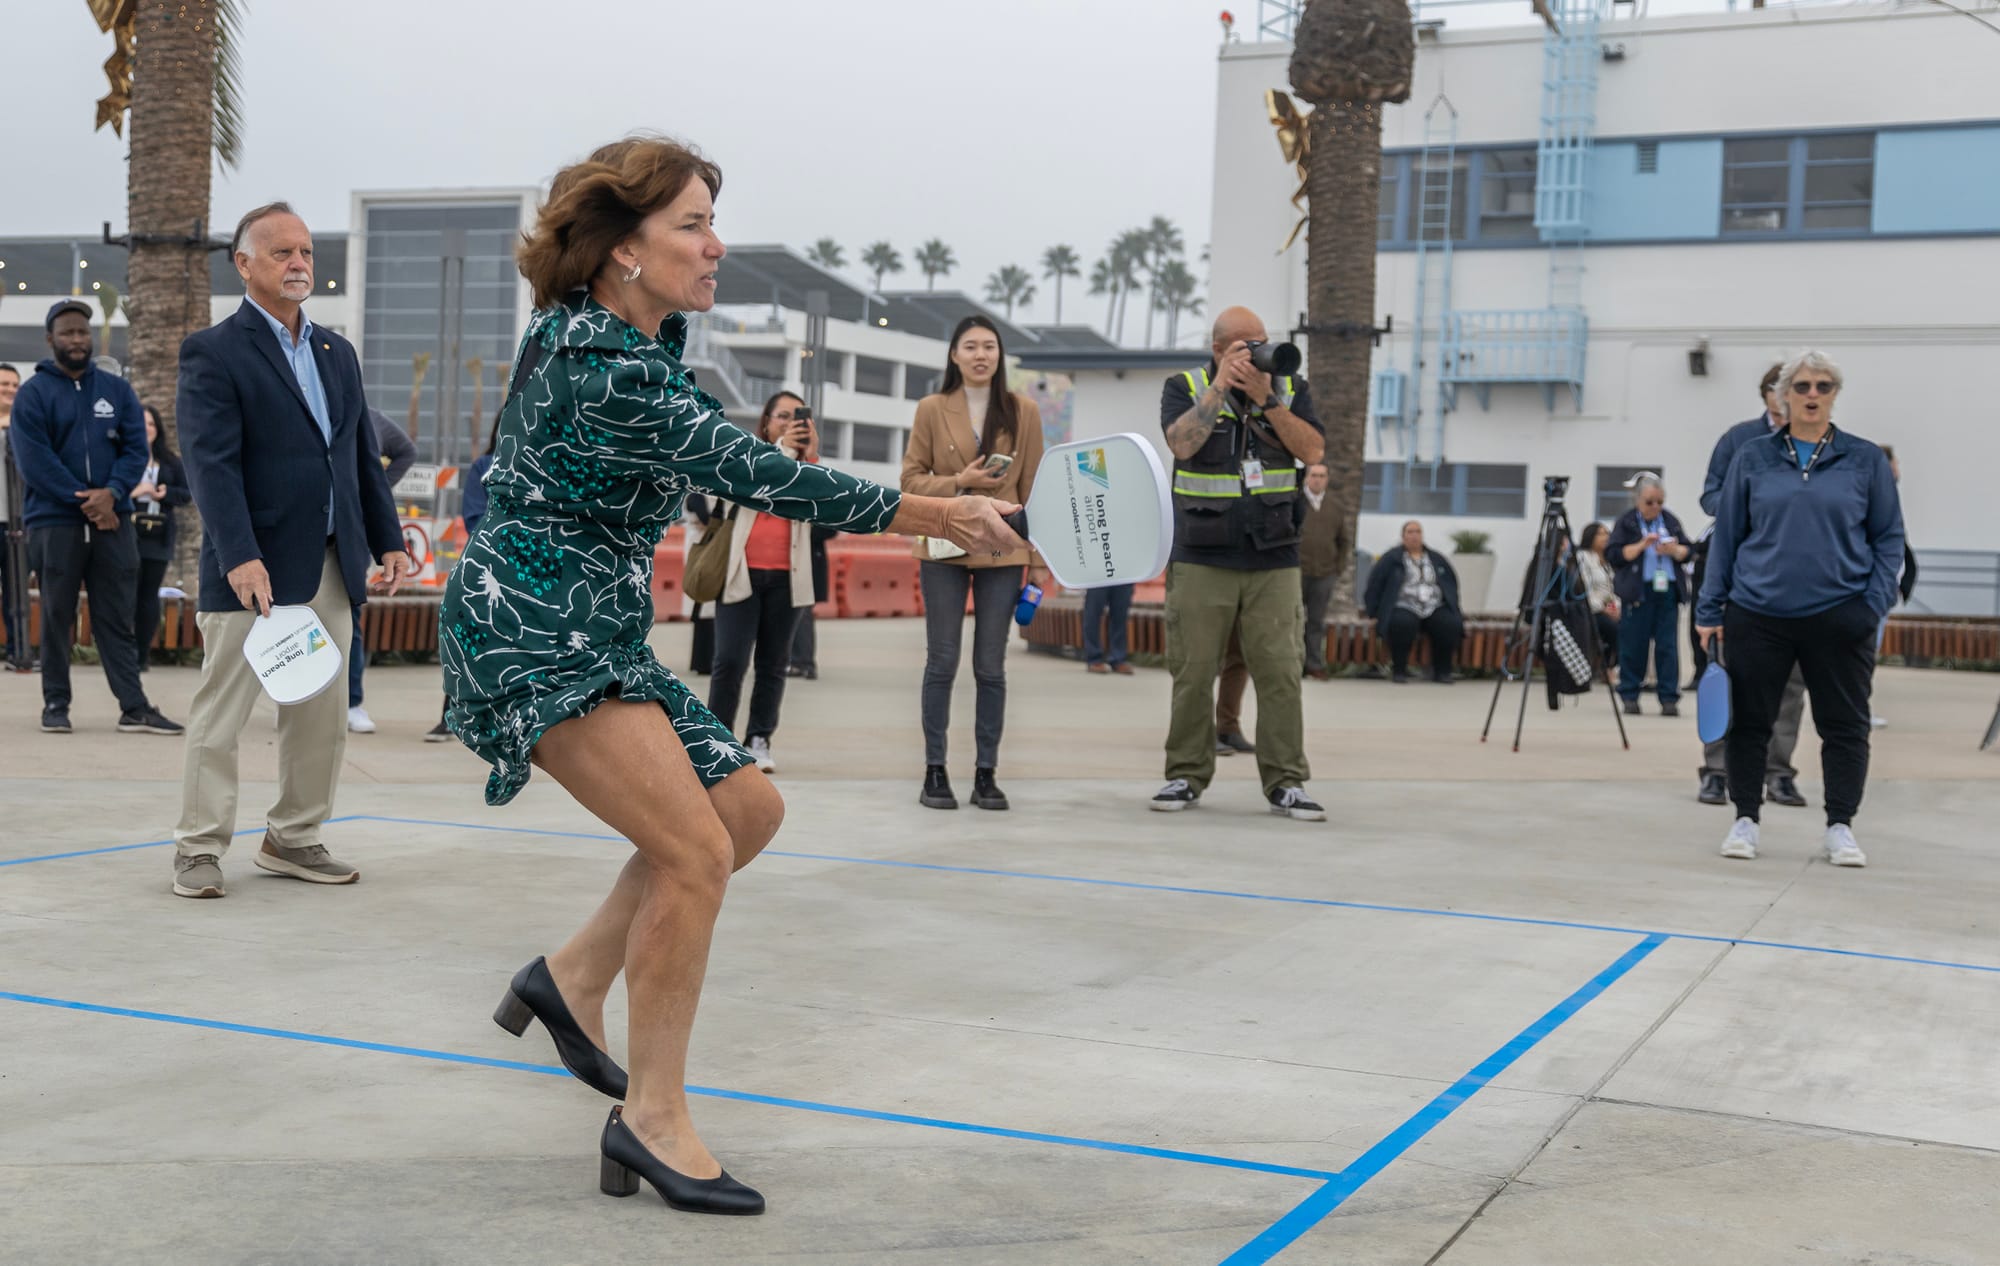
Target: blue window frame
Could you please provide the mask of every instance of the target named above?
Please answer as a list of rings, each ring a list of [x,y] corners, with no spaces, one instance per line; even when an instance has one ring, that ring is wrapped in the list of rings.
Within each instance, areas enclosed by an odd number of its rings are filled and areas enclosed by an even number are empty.
[[[1721,232],[1724,237],[1805,236],[1816,233],[1868,231],[1872,223],[1874,140],[1873,133],[1833,133],[1804,136],[1731,139],[1725,142]]]
[[[1364,472],[1362,511],[1372,513],[1399,514],[1408,517],[1525,517],[1527,502],[1527,469],[1526,465],[1444,463],[1435,468],[1398,462],[1368,462]]]
[[[1458,150],[1454,156],[1449,214],[1453,244],[1539,243],[1533,221],[1537,159],[1533,146],[1483,150]],[[1419,158],[1403,152],[1384,156],[1381,194],[1378,206],[1378,244],[1405,248],[1416,244],[1418,212],[1416,182]]]

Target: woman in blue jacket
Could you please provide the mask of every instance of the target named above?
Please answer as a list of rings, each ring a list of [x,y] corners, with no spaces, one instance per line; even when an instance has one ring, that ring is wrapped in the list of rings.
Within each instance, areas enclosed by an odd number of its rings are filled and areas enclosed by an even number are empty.
[[[1691,541],[1677,517],[1664,506],[1666,492],[1657,474],[1642,471],[1632,482],[1635,505],[1616,522],[1605,552],[1614,572],[1614,591],[1620,606],[1618,638],[1620,660],[1618,690],[1627,714],[1640,714],[1639,698],[1651,648],[1661,714],[1675,717],[1681,685],[1676,616],[1688,592],[1685,565],[1691,554]]]
[[[1826,807],[1825,854],[1834,866],[1866,865],[1850,827],[1865,790],[1871,729],[1869,705],[1877,629],[1895,600],[1904,551],[1904,526],[1890,462],[1878,446],[1833,427],[1832,412],[1843,378],[1831,358],[1813,350],[1786,364],[1778,386],[1785,410],[1785,427],[1740,449],[1725,480],[1696,617],[1698,634],[1710,648],[1719,647],[1731,681],[1731,724],[1726,747],[1727,782],[1739,816],[1720,850],[1725,858],[1755,858],[1764,755],[1782,690],[1795,665],[1804,679],[1821,745]]]

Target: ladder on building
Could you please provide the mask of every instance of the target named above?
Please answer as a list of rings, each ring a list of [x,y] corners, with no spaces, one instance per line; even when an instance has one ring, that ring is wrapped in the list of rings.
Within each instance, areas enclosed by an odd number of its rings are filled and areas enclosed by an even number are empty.
[[[1427,398],[1432,401],[1434,439],[1428,459],[1433,471],[1442,460],[1443,419],[1453,404],[1442,381],[1443,333],[1450,316],[1458,113],[1448,98],[1440,93],[1425,114],[1424,144],[1412,171],[1416,218],[1416,290],[1406,402],[1396,437],[1399,452],[1411,466],[1424,459],[1421,440]],[[1426,377],[1435,384],[1427,395]],[[1426,327],[1435,322],[1436,336]]]
[[[1590,167],[1600,60],[1599,27],[1608,0],[1547,0],[1550,29],[1544,36],[1544,77],[1537,158],[1536,229],[1549,248],[1547,305],[1552,313],[1573,314],[1575,330],[1583,331],[1583,285],[1590,210]],[[1557,349],[1557,359],[1575,358],[1566,368],[1575,406],[1581,409],[1583,347],[1574,345]],[[1553,382],[1545,386],[1553,408]]]

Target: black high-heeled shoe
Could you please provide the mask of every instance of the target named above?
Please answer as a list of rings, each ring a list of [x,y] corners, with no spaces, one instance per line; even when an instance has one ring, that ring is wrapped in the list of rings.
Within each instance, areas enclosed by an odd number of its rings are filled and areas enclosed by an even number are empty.
[[[538,957],[518,971],[493,1017],[496,1024],[517,1038],[523,1034],[531,1017],[540,1020],[553,1039],[561,1062],[578,1080],[613,1099],[624,1100],[628,1089],[628,1075],[609,1055],[594,1044],[575,1021],[547,969],[545,958]]]
[[[685,1212],[731,1215],[757,1215],[766,1211],[762,1194],[733,1179],[725,1170],[714,1179],[694,1179],[681,1174],[659,1161],[622,1120],[622,1106],[611,1109],[601,1139],[600,1190],[609,1196],[624,1197],[638,1193],[641,1178],[650,1183],[669,1206]]]

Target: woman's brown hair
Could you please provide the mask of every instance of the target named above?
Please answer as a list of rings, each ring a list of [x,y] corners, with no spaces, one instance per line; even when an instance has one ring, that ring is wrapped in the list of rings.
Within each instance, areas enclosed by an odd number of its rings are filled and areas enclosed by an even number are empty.
[[[609,258],[614,246],[636,235],[643,219],[671,204],[694,178],[703,181],[713,198],[720,194],[721,169],[691,147],[658,135],[636,135],[598,148],[585,160],[562,169],[555,177],[534,229],[525,235],[516,253],[518,267],[531,286],[535,307],[553,306],[574,290],[587,288]]]

